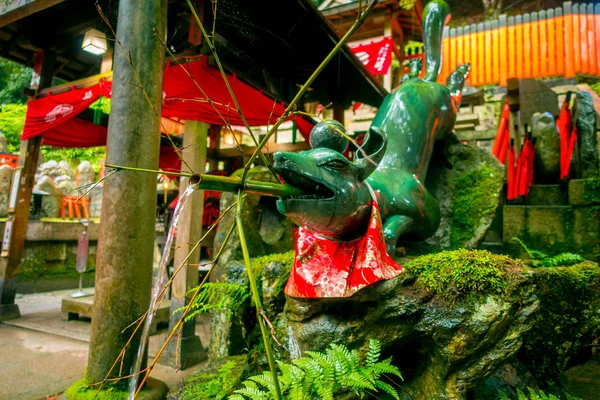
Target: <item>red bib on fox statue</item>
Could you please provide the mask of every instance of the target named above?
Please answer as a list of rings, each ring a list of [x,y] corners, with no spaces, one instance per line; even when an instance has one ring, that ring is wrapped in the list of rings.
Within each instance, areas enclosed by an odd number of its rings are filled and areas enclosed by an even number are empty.
[[[332,298],[349,297],[361,289],[381,280],[393,278],[403,272],[404,268],[396,263],[387,253],[386,249],[378,203],[373,201],[370,220],[366,234],[362,237],[348,242],[339,242],[323,238],[304,228],[298,228],[296,247],[296,256],[290,276],[284,291],[287,296],[298,298]]]

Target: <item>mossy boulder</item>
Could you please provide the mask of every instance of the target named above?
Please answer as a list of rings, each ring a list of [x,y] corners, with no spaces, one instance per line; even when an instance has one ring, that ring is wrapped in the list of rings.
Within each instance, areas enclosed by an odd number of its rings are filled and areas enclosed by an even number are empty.
[[[475,397],[474,388],[492,374],[501,379],[505,374],[506,364],[515,360],[534,375],[541,387],[562,372],[569,360],[581,352],[582,345],[597,335],[600,283],[600,269],[593,263],[564,267],[533,269],[518,260],[484,251],[462,249],[419,257],[406,264],[407,271],[396,278],[371,285],[348,299],[287,299],[284,313],[276,325],[284,349],[292,359],[299,357],[306,351],[323,351],[332,343],[342,343],[352,349],[366,350],[370,338],[381,341],[384,356],[392,356],[406,378],[401,384],[413,399],[482,399],[487,397]],[[559,330],[556,342],[548,337],[555,328]],[[565,345],[569,335],[581,344]],[[569,300],[558,300],[559,293]]]
[[[167,400],[207,400],[211,399],[218,400],[225,399],[240,383],[246,360],[246,355],[229,357],[220,360],[208,368],[195,373],[170,390],[167,396]]]
[[[242,354],[256,344],[257,324],[255,308],[250,299],[234,313],[221,312],[211,312],[211,337],[209,351],[209,359],[211,363],[219,361],[227,357]],[[285,300],[283,290],[289,276],[294,258],[294,250],[281,254],[273,254],[255,258],[251,260],[251,267],[254,273],[261,301],[267,317],[270,321],[275,321],[283,311]],[[224,269],[224,282],[239,284],[249,289],[249,281],[245,266],[242,261],[232,261]]]
[[[462,144],[455,134],[435,146],[425,185],[429,191],[438,201],[440,205],[441,220],[440,226],[434,235],[423,243],[419,244],[420,249],[427,252],[438,251],[443,249],[470,248],[476,248],[481,244],[496,215],[496,210],[502,202],[502,190],[504,182],[504,166],[487,150]]]
[[[125,400],[129,399],[128,381],[126,380],[115,382],[107,382],[101,387],[96,383],[86,378],[74,382],[65,392],[63,397],[67,400]],[[142,400],[159,400],[164,399],[168,391],[167,386],[161,381],[151,378],[149,378],[144,387],[136,398]]]
[[[539,381],[557,381],[561,374],[566,368],[574,355],[584,356],[592,353],[592,344],[600,335],[600,270],[597,264],[590,262],[584,262],[568,267],[541,268],[534,271],[531,284],[535,286],[537,296],[540,302],[540,312],[536,315],[534,327],[524,336],[524,344],[519,353],[519,357]]]

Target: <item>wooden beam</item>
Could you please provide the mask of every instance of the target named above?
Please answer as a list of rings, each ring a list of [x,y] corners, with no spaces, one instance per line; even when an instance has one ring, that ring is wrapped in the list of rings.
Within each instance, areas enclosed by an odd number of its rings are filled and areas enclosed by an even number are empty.
[[[6,0],[0,3],[0,27],[3,27],[28,16],[48,8],[64,1],[65,0]]]
[[[264,154],[272,154],[280,151],[293,152],[305,151],[310,149],[308,142],[299,142],[295,144],[289,143],[270,143],[262,149]],[[235,158],[242,156],[238,148],[231,148],[221,149],[207,148],[207,156],[211,156],[216,158],[219,160]],[[243,156],[251,156],[255,152],[255,147],[250,147],[242,144]]]

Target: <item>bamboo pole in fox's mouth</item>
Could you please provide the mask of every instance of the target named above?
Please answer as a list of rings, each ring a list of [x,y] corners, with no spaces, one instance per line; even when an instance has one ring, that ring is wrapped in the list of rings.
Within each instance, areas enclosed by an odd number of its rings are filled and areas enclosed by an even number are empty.
[[[215,175],[183,173],[173,173],[149,169],[145,169],[106,164],[105,167],[114,169],[159,174],[182,176],[190,178],[190,184],[197,184],[199,190],[212,190],[216,191],[236,193],[240,190],[253,194],[257,194],[265,196],[282,197],[295,196],[304,195],[303,191],[293,186],[286,184],[248,180],[242,185],[242,177],[226,177]]]

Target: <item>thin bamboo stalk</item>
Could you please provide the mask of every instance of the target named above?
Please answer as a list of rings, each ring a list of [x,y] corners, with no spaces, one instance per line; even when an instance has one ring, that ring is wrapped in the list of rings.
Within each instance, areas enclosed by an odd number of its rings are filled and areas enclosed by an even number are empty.
[[[243,223],[241,218],[243,201],[243,191],[238,191],[238,198],[236,218],[236,223],[244,261],[253,298],[257,312],[257,316],[265,347],[267,357],[275,388],[277,399],[281,400],[281,392],[278,377],[276,370],[275,361],[272,352],[271,342],[263,319],[264,311],[256,283],[255,275],[250,263],[250,258],[247,244],[243,227]]]
[[[311,75],[300,89],[296,95],[288,105],[283,114],[271,128],[262,140],[257,147],[255,152],[250,158],[246,164],[245,170],[242,179],[245,181],[249,168],[252,164],[262,149],[268,142],[271,136],[275,133],[286,117],[296,106],[299,101],[314,81],[354,33],[362,24],[379,0],[373,0],[361,15],[359,16],[354,24],[339,41],[329,54]]]
[[[225,84],[244,126],[247,130],[253,140],[254,144],[258,146],[258,142],[247,121],[243,113],[227,77],[227,75],[221,63],[215,48],[206,31],[197,13],[195,8],[190,0],[186,0],[192,14],[201,30],[203,35],[216,63]],[[275,178],[277,176],[266,159],[265,155],[261,151],[260,155],[264,165],[268,167]]]
[[[117,170],[124,170],[149,173],[181,176],[190,178],[190,183],[198,185],[198,189],[203,190],[212,190],[226,192],[236,193],[240,190],[244,190],[249,193],[278,197],[296,196],[304,194],[301,190],[291,185],[249,180],[242,183],[242,178],[236,177],[226,177],[214,175],[202,174],[178,173],[173,173],[156,170],[128,167],[110,164],[106,164],[106,168],[113,168]]]

